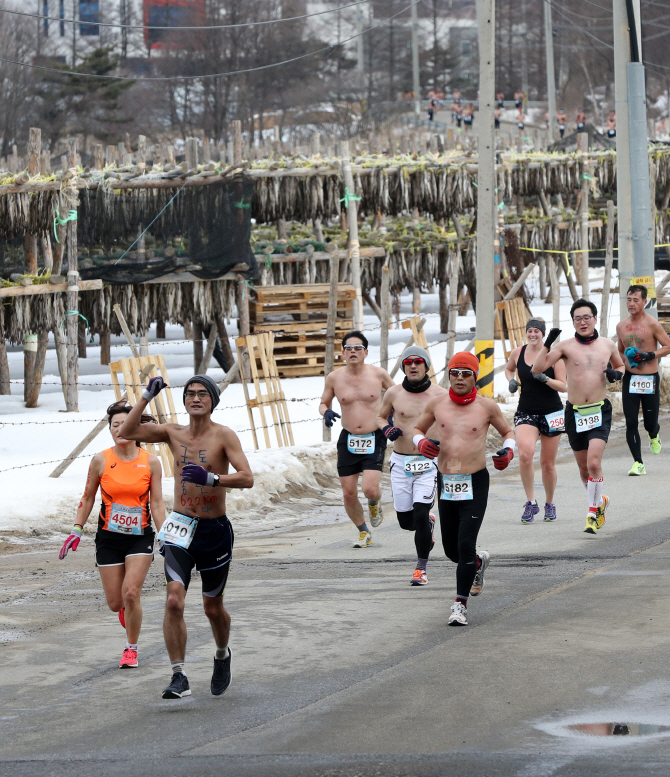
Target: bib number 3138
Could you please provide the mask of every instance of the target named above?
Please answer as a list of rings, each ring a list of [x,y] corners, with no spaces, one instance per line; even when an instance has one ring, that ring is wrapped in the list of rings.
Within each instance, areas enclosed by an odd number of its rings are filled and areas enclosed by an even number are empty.
[[[375,450],[375,445],[376,441],[374,432],[369,434],[361,435],[348,434],[347,446],[350,453],[361,455],[372,454]]]
[[[185,549],[189,547],[192,541],[199,520],[176,512],[172,512],[165,520],[158,535],[158,539],[170,544],[176,545]]]
[[[441,498],[446,500],[457,501],[472,500],[473,496],[472,475],[442,475],[442,489]]]
[[[597,411],[585,415],[575,414],[575,423],[577,432],[585,432],[598,427],[602,426],[602,410],[598,409]]]

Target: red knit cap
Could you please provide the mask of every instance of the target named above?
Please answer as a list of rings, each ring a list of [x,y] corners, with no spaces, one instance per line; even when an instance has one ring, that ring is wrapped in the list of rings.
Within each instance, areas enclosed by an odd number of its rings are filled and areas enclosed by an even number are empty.
[[[477,375],[479,371],[479,361],[472,353],[465,351],[454,354],[449,363],[449,370],[454,369],[469,369],[474,371],[475,375]]]

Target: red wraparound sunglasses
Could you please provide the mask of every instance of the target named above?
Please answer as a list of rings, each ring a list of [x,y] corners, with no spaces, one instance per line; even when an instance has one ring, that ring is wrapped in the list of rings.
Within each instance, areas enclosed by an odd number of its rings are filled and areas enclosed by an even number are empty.
[[[425,360],[419,357],[420,358],[408,358],[403,360],[402,364],[405,366],[418,365],[425,364]]]

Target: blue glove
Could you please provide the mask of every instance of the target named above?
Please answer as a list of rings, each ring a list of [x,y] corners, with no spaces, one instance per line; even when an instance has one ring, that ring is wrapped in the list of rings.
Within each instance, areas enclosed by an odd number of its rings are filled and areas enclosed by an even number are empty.
[[[149,381],[145,389],[142,394],[142,398],[148,401],[155,399],[162,389],[166,387],[167,385],[162,377],[152,377]]]
[[[341,416],[330,409],[327,409],[323,415],[325,425],[329,428],[333,426],[335,418],[341,418]]]
[[[394,441],[399,437],[403,435],[402,430],[389,424],[383,428],[383,432],[387,439]]]
[[[215,486],[219,478],[215,473],[209,472],[201,466],[190,462],[183,466],[181,475],[182,483],[187,482],[193,483],[202,486]]]
[[[635,362],[639,353],[640,353],[638,347],[631,346],[625,349],[624,353],[626,357],[631,364]]]

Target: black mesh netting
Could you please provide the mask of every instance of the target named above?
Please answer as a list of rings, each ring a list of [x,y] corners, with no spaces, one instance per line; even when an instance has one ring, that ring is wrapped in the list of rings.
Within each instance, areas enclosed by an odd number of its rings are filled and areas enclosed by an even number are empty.
[[[240,175],[228,181],[183,188],[176,196],[174,188],[153,189],[116,192],[101,189],[80,191],[77,230],[79,246],[88,248],[89,257],[80,262],[81,279],[102,279],[105,283],[118,284],[138,283],[165,275],[179,268],[185,268],[203,280],[218,278],[238,263],[248,263],[248,276],[257,277],[258,267],[250,247],[251,205],[254,185],[252,180]],[[139,262],[136,251],[120,256],[155,218],[144,237],[150,250],[148,257]]]

